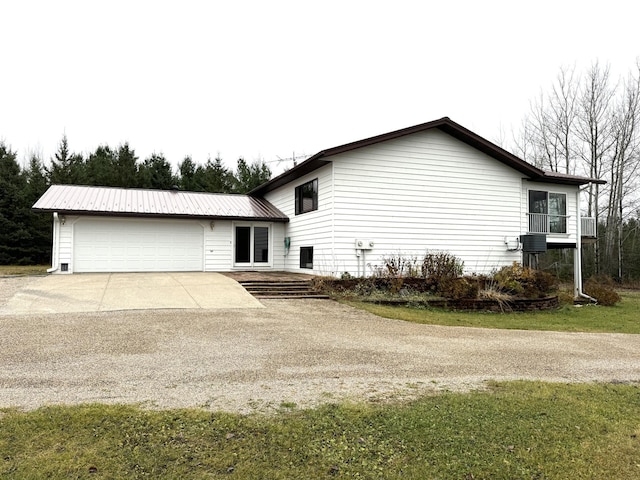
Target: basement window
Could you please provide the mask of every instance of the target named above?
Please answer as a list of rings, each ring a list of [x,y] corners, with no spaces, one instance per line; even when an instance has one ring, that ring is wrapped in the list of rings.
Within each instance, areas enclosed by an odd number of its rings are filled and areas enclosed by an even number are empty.
[[[300,268],[313,269],[313,247],[300,247]]]

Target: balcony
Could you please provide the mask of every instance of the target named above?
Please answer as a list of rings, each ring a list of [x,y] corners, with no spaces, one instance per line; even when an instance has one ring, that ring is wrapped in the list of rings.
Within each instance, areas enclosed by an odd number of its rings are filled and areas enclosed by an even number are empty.
[[[581,233],[582,237],[586,237],[595,239],[597,235],[596,220],[594,217],[581,217]]]
[[[528,222],[529,228],[528,233],[541,234],[567,234],[567,219],[571,217],[564,215],[553,215],[538,213],[528,213]]]
[[[528,233],[541,234],[567,234],[567,222],[570,216],[562,215],[554,215],[535,213],[528,213]],[[581,217],[581,237],[596,238],[596,220],[592,217]]]

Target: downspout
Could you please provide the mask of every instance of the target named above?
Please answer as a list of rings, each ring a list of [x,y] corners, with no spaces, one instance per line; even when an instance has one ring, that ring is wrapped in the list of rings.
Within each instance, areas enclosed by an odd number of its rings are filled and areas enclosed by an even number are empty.
[[[576,216],[577,220],[576,231],[576,254],[574,260],[574,278],[575,298],[585,298],[596,304],[598,300],[586,294],[582,290],[582,255],[581,222],[580,199],[580,195],[583,190],[579,188],[576,194]]]
[[[52,262],[52,268],[47,269],[47,273],[53,273],[57,271],[59,267],[59,232],[60,224],[57,212],[53,212],[53,239]]]

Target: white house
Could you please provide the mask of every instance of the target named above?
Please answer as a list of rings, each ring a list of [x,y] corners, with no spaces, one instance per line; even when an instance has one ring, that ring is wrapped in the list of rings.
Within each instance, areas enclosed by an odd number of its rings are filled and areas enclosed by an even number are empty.
[[[244,196],[171,191],[158,191],[53,185],[33,207],[54,213],[53,272],[186,270],[205,271],[225,271],[237,269],[276,270],[338,276],[347,271],[352,275],[366,275],[389,254],[422,255],[428,250],[447,251],[463,259],[467,272],[484,272],[528,258],[528,253],[551,248],[575,248],[576,290],[579,294],[581,238],[595,235],[595,221],[580,216],[580,186],[601,180],[542,171],[445,117],[434,121],[324,150]]]

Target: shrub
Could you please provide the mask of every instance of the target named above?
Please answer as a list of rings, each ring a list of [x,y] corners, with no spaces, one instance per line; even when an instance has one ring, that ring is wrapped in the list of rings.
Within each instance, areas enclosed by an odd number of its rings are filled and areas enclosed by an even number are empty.
[[[606,306],[612,306],[622,300],[619,294],[615,291],[613,287],[615,284],[611,278],[604,275],[599,275],[597,276],[593,276],[584,284],[584,292],[597,300],[599,304]]]
[[[434,283],[438,284],[445,280],[459,277],[463,274],[464,266],[464,262],[455,256],[447,252],[427,252],[423,259],[420,270],[421,276],[426,279],[431,279]]]
[[[587,283],[593,283],[609,287],[613,289],[617,286],[611,276],[604,274],[597,274],[591,276],[587,281]]]
[[[574,301],[575,299],[574,294],[572,289],[563,289],[558,292],[558,299],[560,304],[563,305],[574,305]]]
[[[557,290],[557,281],[555,277],[549,273],[523,266],[516,261],[510,266],[504,267],[494,274],[493,278],[501,290],[514,295],[524,296],[526,298],[536,298],[545,296]]]
[[[387,255],[382,258],[383,263],[383,267],[376,267],[373,271],[374,276],[385,278],[411,277],[416,276],[418,271],[417,264],[417,258],[414,256],[406,256],[399,253],[397,254]]]
[[[479,289],[477,282],[473,282],[466,278],[461,277],[459,278],[449,278],[445,279],[438,284],[437,293],[443,297],[455,300],[470,298],[477,298]]]
[[[375,282],[371,279],[365,278],[360,280],[353,289],[353,291],[356,295],[363,296],[368,296],[375,292],[376,288]]]

